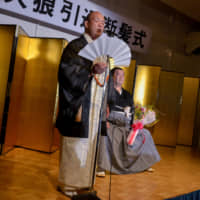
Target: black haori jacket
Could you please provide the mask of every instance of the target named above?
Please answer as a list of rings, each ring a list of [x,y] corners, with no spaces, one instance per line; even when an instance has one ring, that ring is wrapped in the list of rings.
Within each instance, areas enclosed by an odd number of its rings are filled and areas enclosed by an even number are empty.
[[[76,137],[87,138],[88,136],[88,122],[89,116],[90,94],[91,77],[90,75],[92,64],[92,62],[78,55],[79,51],[88,44],[83,34],[80,38],[74,40],[68,44],[63,53],[61,59],[59,67],[58,77],[59,85],[59,110],[57,119],[56,126],[60,132],[64,136]],[[82,105],[82,118],[81,122],[75,122],[75,117],[81,105]]]

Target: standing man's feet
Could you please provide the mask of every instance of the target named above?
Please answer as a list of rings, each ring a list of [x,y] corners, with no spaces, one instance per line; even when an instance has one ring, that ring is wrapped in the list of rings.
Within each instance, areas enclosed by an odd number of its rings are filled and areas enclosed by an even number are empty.
[[[66,190],[60,189],[62,188],[58,186],[57,189],[58,191],[69,197],[71,197],[78,194],[76,190]]]
[[[96,176],[99,177],[105,177],[105,171],[98,171],[97,173],[96,171]]]

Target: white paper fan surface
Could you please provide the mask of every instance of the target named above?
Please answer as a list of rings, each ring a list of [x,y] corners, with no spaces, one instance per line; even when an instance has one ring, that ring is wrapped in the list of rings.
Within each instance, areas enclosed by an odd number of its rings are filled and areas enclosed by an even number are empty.
[[[114,65],[117,66],[129,66],[130,64],[131,56],[131,52],[129,46],[122,40],[116,37],[109,37],[105,34],[104,34],[101,36],[93,42],[85,46],[79,53],[79,55],[93,61],[98,57],[103,56],[108,56],[113,58],[114,60]]]

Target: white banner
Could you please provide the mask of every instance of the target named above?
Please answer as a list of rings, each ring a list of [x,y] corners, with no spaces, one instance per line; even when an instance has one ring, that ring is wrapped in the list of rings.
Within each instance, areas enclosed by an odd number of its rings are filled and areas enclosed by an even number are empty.
[[[83,33],[84,31],[83,22],[86,15],[92,10],[97,10],[101,12],[105,17],[105,31],[117,36],[127,42],[130,47],[133,51],[140,52],[146,52],[148,48],[151,39],[152,31],[148,28],[132,20],[127,19],[91,2],[84,0],[0,0],[0,7],[1,9],[34,19],[39,21],[54,25],[65,29],[71,31],[78,33]]]

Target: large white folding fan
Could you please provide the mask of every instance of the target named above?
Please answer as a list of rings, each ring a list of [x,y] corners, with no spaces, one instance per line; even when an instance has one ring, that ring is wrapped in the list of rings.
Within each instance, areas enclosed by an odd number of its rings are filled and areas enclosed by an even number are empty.
[[[79,55],[89,60],[94,61],[97,57],[104,56],[108,56],[114,59],[114,66],[127,66],[127,68],[130,64],[131,56],[131,52],[129,46],[122,40],[116,37],[110,37],[105,34],[104,34],[101,36],[93,42],[90,43],[83,48],[79,53]]]

